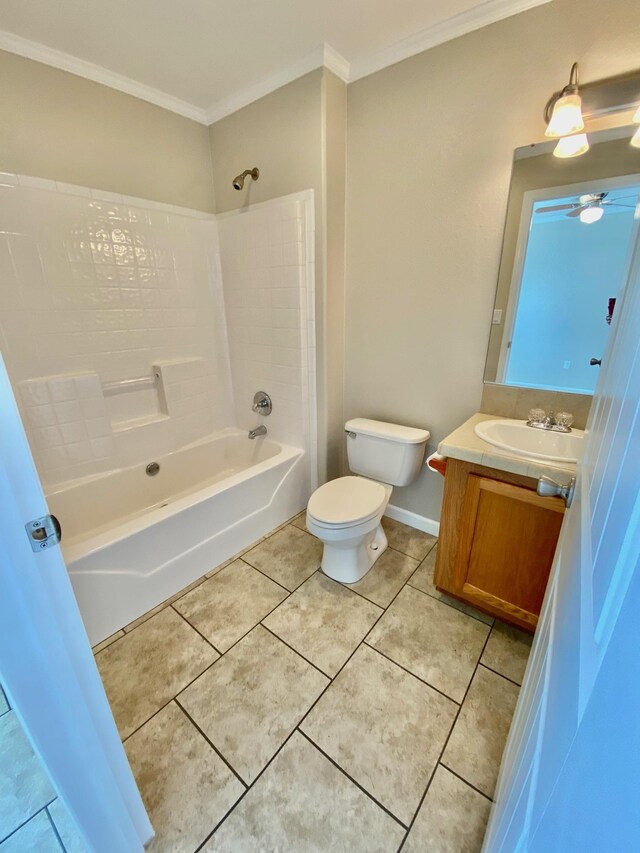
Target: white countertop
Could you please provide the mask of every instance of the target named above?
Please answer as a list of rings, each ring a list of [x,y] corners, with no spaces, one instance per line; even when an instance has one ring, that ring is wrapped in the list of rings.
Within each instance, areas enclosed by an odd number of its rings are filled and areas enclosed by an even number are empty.
[[[523,456],[514,456],[486,442],[477,436],[474,431],[475,425],[483,421],[508,419],[486,413],[476,413],[439,443],[438,452],[443,456],[474,463],[488,467],[537,479],[541,476],[547,475],[562,483],[569,482],[570,478],[575,475],[577,465],[570,463],[553,463]]]

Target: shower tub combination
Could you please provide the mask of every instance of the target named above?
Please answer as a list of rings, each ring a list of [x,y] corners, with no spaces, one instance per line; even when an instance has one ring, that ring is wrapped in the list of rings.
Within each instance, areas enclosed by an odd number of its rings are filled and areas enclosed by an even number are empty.
[[[266,438],[250,441],[245,431],[225,430],[216,436],[152,461],[160,465],[156,475],[147,474],[148,465],[137,465],[60,487],[46,494],[50,509],[58,518],[63,529],[62,550],[91,644],[98,643],[176,593],[300,511],[305,506],[309,491],[309,468],[307,452]]]
[[[217,215],[16,174],[0,186],[0,201],[12,226],[0,233],[0,249],[13,259],[16,284],[7,318],[0,312],[0,338],[7,341],[8,367],[50,510],[62,524],[62,550],[90,641],[96,644],[172,596],[302,510],[317,483],[317,434],[315,333],[314,194],[309,190]],[[30,317],[33,304],[48,310],[64,305],[64,334],[42,336]],[[250,403],[258,389],[267,389],[274,409],[266,420]],[[257,169],[233,180],[258,179]],[[21,358],[30,349],[34,358]]]

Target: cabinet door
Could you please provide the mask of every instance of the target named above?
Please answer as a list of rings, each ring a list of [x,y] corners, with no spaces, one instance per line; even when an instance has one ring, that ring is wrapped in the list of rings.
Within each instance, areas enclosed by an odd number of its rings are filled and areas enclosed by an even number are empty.
[[[531,627],[535,627],[543,599],[565,509],[564,502],[558,498],[542,498],[530,489],[471,474],[467,481],[455,570],[456,587],[459,595],[470,601],[495,608]]]

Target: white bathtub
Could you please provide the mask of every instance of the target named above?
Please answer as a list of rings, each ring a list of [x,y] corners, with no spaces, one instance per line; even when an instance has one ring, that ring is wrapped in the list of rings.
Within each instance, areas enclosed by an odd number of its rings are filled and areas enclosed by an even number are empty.
[[[53,490],[46,495],[51,512],[57,516],[62,526],[62,549],[91,644],[96,644],[206,573],[303,509],[310,492],[308,460],[304,451],[262,438],[249,440],[246,433],[230,430],[191,447],[151,460],[160,464],[159,474],[150,477],[142,464]]]

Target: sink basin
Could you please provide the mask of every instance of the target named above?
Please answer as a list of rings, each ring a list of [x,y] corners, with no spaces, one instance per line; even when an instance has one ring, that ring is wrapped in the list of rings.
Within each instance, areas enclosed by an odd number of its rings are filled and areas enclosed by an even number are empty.
[[[554,462],[577,463],[581,457],[583,444],[584,431],[574,429],[569,433],[564,433],[532,428],[526,425],[526,421],[511,419],[486,420],[475,425],[474,430],[477,436],[492,445],[513,455],[529,457]]]

